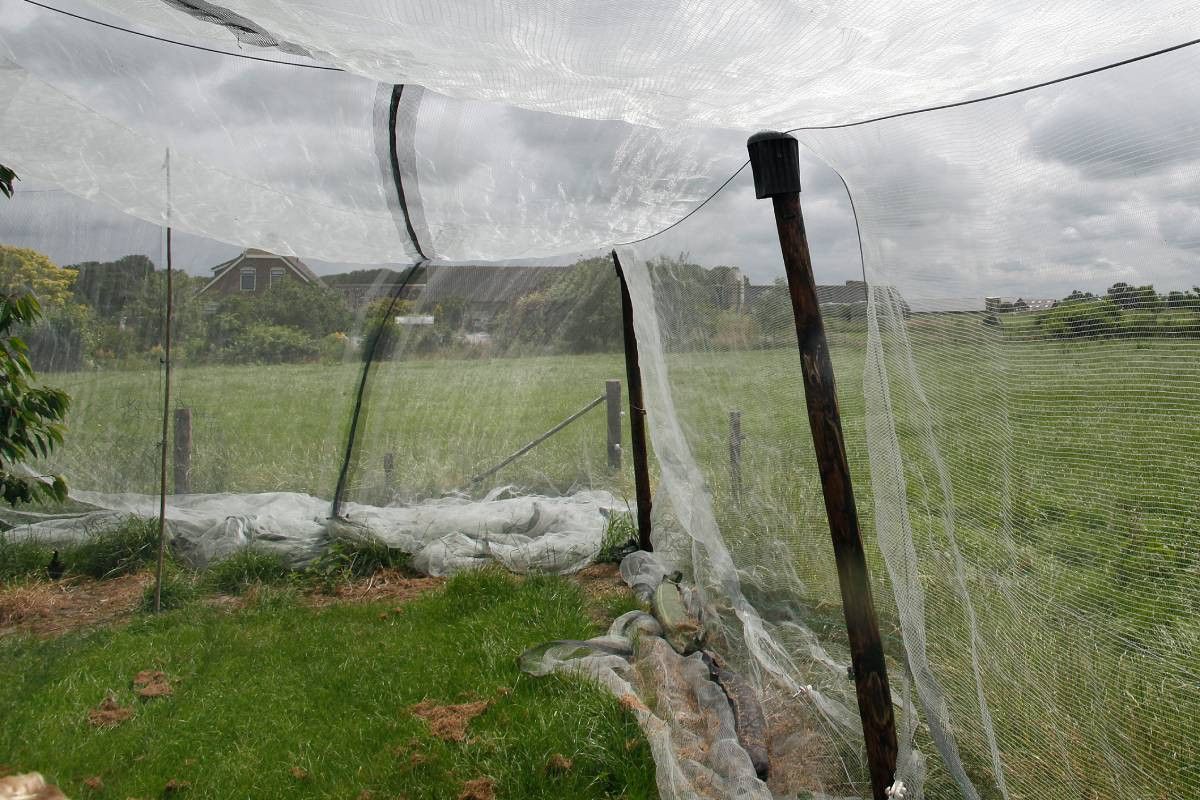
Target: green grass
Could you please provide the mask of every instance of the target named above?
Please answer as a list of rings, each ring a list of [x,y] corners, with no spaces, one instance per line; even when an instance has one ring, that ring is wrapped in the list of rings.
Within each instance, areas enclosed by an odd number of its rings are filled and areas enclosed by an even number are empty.
[[[972,597],[981,644],[979,662],[1012,797],[1053,796],[1056,787],[1089,784],[1099,795],[1153,798],[1194,794],[1198,779],[1187,768],[1200,757],[1200,513],[1195,482],[1200,466],[1200,341],[1142,338],[1045,341],[988,328],[978,315],[911,317],[904,326],[914,354],[911,369],[894,331],[885,331],[891,424],[902,461],[905,508],[920,566],[915,578],[924,593],[929,658],[948,697],[959,747],[982,786],[990,782],[986,740],[980,728],[963,587]],[[672,401],[750,595],[768,615],[799,614],[837,648],[839,596],[794,349],[667,354]],[[623,375],[619,354],[596,356],[390,363],[374,372],[359,457],[351,474],[351,497],[368,501],[436,495],[466,485],[466,480],[599,395],[605,378]],[[180,370],[179,402],[196,409],[194,486],[200,491],[294,489],[330,497],[341,456],[356,367],[207,367]],[[51,376],[76,398],[60,465],[77,488],[154,490],[157,471],[157,376],[143,373],[95,373]],[[899,612],[878,544],[864,392],[867,335],[861,324],[831,323],[831,342],[846,440],[886,644],[902,662]],[[597,410],[498,474],[481,489],[508,482],[551,492],[592,485],[632,497],[630,466],[615,474],[605,468],[603,411]],[[741,410],[743,488],[735,498],[728,468],[730,410]],[[930,758],[930,797],[957,796],[936,756]],[[947,530],[953,531],[963,566],[960,586]],[[382,466],[387,453],[395,454],[390,478]]]
[[[466,780],[490,775],[500,798],[643,798],[656,796],[652,760],[634,721],[614,699],[586,682],[562,678],[530,679],[517,673],[516,657],[524,648],[553,638],[594,636],[579,588],[560,578],[515,579],[492,570],[455,577],[442,591],[411,601],[397,614],[391,604],[333,605],[316,611],[288,601],[287,591],[233,614],[195,605],[157,617],[144,617],[123,628],[98,630],[45,641],[8,637],[0,642],[0,745],[6,763],[19,770],[40,770],[73,797],[99,796],[83,785],[85,778],[101,775],[105,797],[160,797],[170,779],[191,783],[186,796],[198,798],[356,798],[366,789],[375,797],[456,798]],[[494,704],[471,724],[466,743],[436,740],[409,708],[426,698],[442,705],[489,698]],[[106,731],[89,727],[84,717],[111,690],[137,713],[130,721]],[[131,678],[142,669],[163,669],[175,686],[172,697],[139,702],[131,691]],[[570,758],[575,766],[565,773],[548,773],[544,765],[556,752]],[[298,781],[291,768],[302,768],[309,777]]]
[[[231,595],[240,595],[253,587],[267,585],[279,585],[288,582],[292,573],[285,561],[279,555],[250,547],[246,547],[211,565],[204,574],[205,582],[216,591]]]
[[[32,540],[11,541],[0,532],[0,584],[25,579],[45,578],[55,550],[59,551],[59,557],[66,574],[102,579],[135,572],[158,557],[158,528],[156,520],[131,517],[113,528],[98,529],[76,544],[55,546]]]
[[[597,356],[483,360],[383,363],[373,370],[360,425],[361,436],[347,498],[381,503],[394,495],[423,496],[470,487],[470,477],[490,467],[604,393],[604,380],[625,374],[619,354]],[[259,367],[218,366],[177,368],[173,381],[174,403],[193,410],[192,489],[197,492],[289,490],[332,498],[343,456],[359,366],[302,364]],[[46,466],[66,474],[74,489],[158,492],[161,425],[161,381],[157,372],[129,371],[64,373],[48,376],[47,383],[67,390],[73,399],[66,440]],[[475,489],[481,491],[510,482],[543,490],[565,491],[605,475],[604,484],[632,497],[631,467],[608,476],[604,409],[602,405]],[[392,455],[393,469],[384,470],[386,455]]]

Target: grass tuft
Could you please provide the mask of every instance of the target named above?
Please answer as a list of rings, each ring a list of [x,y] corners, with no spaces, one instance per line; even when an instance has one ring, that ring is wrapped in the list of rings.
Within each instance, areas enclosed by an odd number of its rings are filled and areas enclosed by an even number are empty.
[[[372,539],[357,540],[337,539],[332,542],[326,552],[304,569],[304,577],[320,589],[330,593],[340,584],[348,582],[356,578],[367,577],[382,569],[390,568],[404,570],[410,569],[410,554],[390,547],[378,540]]]
[[[178,610],[192,605],[200,598],[200,591],[194,576],[172,564],[165,564],[164,569],[161,596],[161,610],[166,611]],[[142,612],[153,613],[155,604],[155,585],[152,580],[143,592],[139,607]]]
[[[609,517],[599,553],[596,560],[600,563],[619,563],[624,557],[638,548],[638,539],[637,530],[632,515],[628,513],[613,513]]]
[[[131,516],[118,527],[93,534],[80,543],[61,550],[61,556],[69,573],[101,579],[132,573],[156,560],[158,549],[158,522],[154,519]]]
[[[291,578],[291,571],[285,561],[277,554],[252,547],[246,547],[235,552],[223,560],[211,566],[204,575],[205,581],[209,587],[224,594],[237,595],[244,594],[250,587],[286,584]]]

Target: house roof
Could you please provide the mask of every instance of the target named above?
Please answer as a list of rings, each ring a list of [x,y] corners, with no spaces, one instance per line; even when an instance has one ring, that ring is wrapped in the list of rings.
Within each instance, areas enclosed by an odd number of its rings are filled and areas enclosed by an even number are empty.
[[[867,299],[867,285],[862,281],[848,280],[844,284],[826,285],[819,285],[815,287],[819,304],[841,304],[864,303]],[[744,299],[747,306],[752,306],[763,297],[773,292],[778,292],[786,296],[787,290],[786,286],[770,284],[766,285],[747,285],[745,292]]]
[[[451,297],[460,297],[472,303],[500,303],[513,302],[523,296],[544,288],[571,268],[567,267],[538,267],[528,266],[430,265],[425,287],[418,297],[422,304],[436,303]]]
[[[320,286],[325,286],[320,278],[300,259],[292,256],[282,256],[263,250],[249,247],[237,256],[212,268],[213,277],[196,295],[202,295],[230,270],[235,268],[247,261],[261,261],[266,260],[278,262],[286,267],[306,283],[313,283]]]

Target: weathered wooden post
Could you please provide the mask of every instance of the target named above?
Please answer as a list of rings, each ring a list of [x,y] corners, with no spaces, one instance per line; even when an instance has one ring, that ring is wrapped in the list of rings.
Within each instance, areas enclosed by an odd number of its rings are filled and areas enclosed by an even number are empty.
[[[731,485],[734,501],[740,504],[742,497],[741,445],[743,440],[741,426],[741,410],[730,410],[729,415],[729,452]]]
[[[173,451],[173,466],[174,490],[176,494],[187,494],[191,492],[190,475],[191,467],[190,460],[192,445],[192,410],[188,408],[177,408],[174,412]]]
[[[898,747],[889,684],[855,504],[836,395],[833,369],[818,303],[810,255],[801,210],[798,141],[785,133],[766,131],[751,136],[747,143],[757,199],[772,198],[796,329],[808,413],[837,566],[874,800],[887,800],[887,791],[894,779]]]
[[[612,470],[620,470],[622,461],[621,446],[621,382],[615,379],[605,381],[605,390],[607,417],[607,443],[608,467]]]
[[[646,436],[646,415],[632,302],[628,286],[617,253],[613,250],[612,255],[619,282],[622,307],[623,336],[628,390],[629,417],[635,485],[639,549],[651,552],[651,522],[652,498],[648,468],[648,454]]]

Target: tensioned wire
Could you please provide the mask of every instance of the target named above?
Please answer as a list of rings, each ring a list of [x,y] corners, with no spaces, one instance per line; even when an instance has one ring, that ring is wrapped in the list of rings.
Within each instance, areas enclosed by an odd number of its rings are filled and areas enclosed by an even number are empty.
[[[899,112],[840,123],[789,128],[786,133],[846,129],[911,116],[991,101],[1086,77],[1171,53],[1200,44],[1200,37],[1180,43],[1060,77],[980,97],[942,103]],[[167,44],[227,56],[286,66],[341,72],[346,70],[334,66],[283,61],[207,47],[138,31],[61,9],[33,0],[23,0],[25,3],[81,21]],[[616,247],[641,243],[658,236],[674,228],[700,210],[730,184],[749,164],[748,159],[707,197],[681,218],[654,233],[629,241],[616,243]]]

